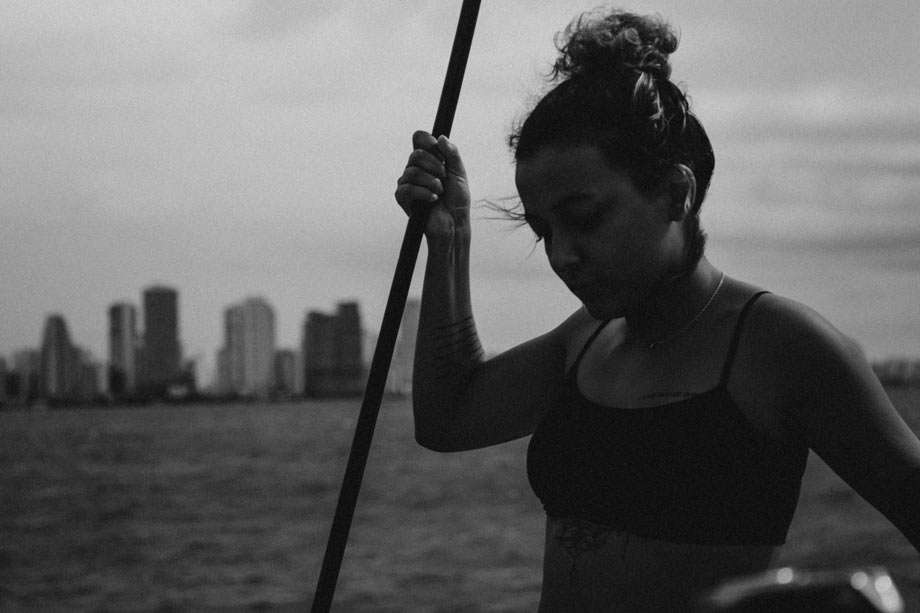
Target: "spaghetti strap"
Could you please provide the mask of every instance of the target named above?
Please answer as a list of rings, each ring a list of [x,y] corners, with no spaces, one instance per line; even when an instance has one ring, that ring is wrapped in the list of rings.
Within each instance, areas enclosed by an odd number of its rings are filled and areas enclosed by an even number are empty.
[[[735,327],[720,377],[719,386],[726,385],[738,346],[744,323],[750,309],[758,298],[763,295],[769,293],[768,291],[759,291],[749,298],[742,308],[735,323]]]
[[[590,346],[603,329],[611,320],[606,320],[601,322],[589,337],[581,349],[578,355],[573,363],[566,373],[566,378],[574,376],[577,374],[577,370],[583,357]]]

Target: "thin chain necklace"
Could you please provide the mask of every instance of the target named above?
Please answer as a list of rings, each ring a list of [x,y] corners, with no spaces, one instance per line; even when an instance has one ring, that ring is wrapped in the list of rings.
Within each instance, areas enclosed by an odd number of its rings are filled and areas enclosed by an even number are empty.
[[[685,324],[679,329],[673,333],[661,339],[648,343],[648,349],[653,349],[660,345],[670,341],[677,337],[693,326],[698,320],[707,310],[711,305],[719,292],[723,284],[725,275],[722,271],[718,283],[706,302],[698,312]]]

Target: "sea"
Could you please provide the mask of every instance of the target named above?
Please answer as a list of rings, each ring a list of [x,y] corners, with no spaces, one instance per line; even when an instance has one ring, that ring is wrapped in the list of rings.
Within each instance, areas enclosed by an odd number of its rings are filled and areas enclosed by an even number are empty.
[[[0,411],[0,611],[294,611],[307,610],[313,595],[359,409],[359,400],[159,406]],[[382,407],[333,603],[335,611],[535,611],[539,599],[544,515],[525,478],[526,439],[472,452],[441,454],[422,449],[413,441],[411,407],[406,399],[388,399]],[[912,610],[920,611],[920,557],[890,523],[856,494],[816,457],[810,459],[798,512],[777,564],[809,569],[885,566]],[[920,389],[890,389],[890,397],[914,430],[920,432]]]

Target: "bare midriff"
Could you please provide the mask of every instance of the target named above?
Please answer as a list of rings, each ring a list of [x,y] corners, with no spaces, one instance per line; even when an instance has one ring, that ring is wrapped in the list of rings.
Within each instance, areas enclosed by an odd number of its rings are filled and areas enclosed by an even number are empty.
[[[590,612],[595,611],[614,612],[673,611],[692,610],[692,603],[699,594],[731,577],[764,571],[769,567],[775,552],[773,546],[719,545],[675,543],[638,536],[580,519],[547,518],[542,594],[539,611],[543,613],[570,611]]]

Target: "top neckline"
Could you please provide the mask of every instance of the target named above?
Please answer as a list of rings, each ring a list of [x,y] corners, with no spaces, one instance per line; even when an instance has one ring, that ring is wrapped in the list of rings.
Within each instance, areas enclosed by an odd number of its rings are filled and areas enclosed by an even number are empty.
[[[684,398],[663,404],[629,408],[603,404],[587,398],[578,385],[578,371],[585,354],[604,328],[609,324],[612,319],[603,320],[592,333],[584,344],[575,360],[565,376],[568,386],[574,390],[580,400],[594,406],[609,410],[628,412],[639,412],[673,408],[719,392],[727,393],[727,383],[738,346],[744,322],[755,301],[761,296],[770,292],[762,290],[753,294],[744,304],[736,320],[733,332],[720,375],[719,379],[715,385],[703,391]]]
[[[703,391],[691,395],[687,397],[657,405],[639,406],[631,408],[627,408],[622,406],[603,404],[587,397],[578,386],[576,380],[572,379],[569,382],[569,386],[575,393],[579,401],[592,407],[610,411],[615,411],[625,413],[641,413],[648,412],[663,411],[680,408],[683,405],[696,402],[709,396],[721,393],[729,394],[723,381],[719,381],[713,386]]]

